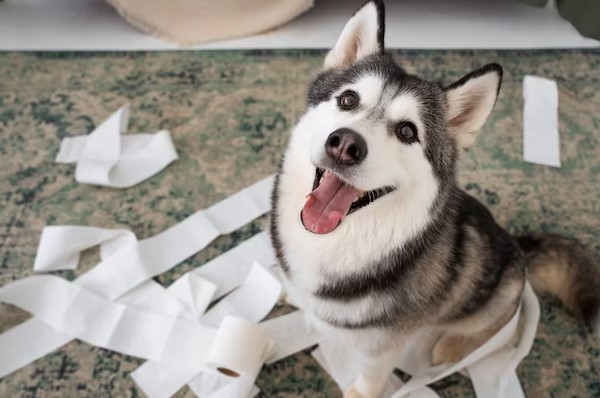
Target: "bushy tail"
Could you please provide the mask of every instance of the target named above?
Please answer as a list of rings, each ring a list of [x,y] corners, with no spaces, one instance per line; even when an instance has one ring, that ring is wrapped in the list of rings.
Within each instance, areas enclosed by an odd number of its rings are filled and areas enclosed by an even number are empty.
[[[539,294],[548,293],[560,299],[567,308],[582,318],[595,333],[600,337],[600,261],[587,249],[577,241],[557,235],[551,235],[521,236],[515,238],[524,252],[528,263],[528,278],[534,290]]]

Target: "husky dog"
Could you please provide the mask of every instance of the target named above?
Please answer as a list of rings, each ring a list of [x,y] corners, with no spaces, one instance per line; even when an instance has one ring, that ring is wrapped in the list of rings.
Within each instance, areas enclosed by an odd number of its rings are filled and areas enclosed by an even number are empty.
[[[384,7],[381,1],[366,2],[346,24],[334,48],[326,56],[323,70],[313,81],[308,91],[307,109],[295,127],[273,189],[272,241],[285,276],[290,301],[313,317],[319,326],[337,334],[362,353],[362,373],[344,393],[345,397],[378,397],[402,349],[403,336],[425,326],[442,333],[432,352],[432,364],[458,361],[492,336],[512,317],[518,306],[527,277],[537,291],[550,291],[598,331],[600,295],[600,268],[595,258],[576,242],[557,236],[511,237],[480,202],[466,194],[457,186],[456,165],[460,149],[469,147],[494,106],[500,87],[503,71],[497,63],[483,66],[447,87],[407,73],[384,50]]]

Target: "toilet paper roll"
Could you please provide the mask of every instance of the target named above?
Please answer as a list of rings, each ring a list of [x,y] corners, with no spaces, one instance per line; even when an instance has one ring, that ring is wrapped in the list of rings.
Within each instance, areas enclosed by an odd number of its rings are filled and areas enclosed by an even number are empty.
[[[226,317],[221,324],[216,337],[210,350],[206,360],[206,364],[208,368],[230,377],[236,378],[241,377],[248,379],[254,380],[258,374],[262,366],[270,352],[274,344],[258,325],[241,318],[235,317]]]

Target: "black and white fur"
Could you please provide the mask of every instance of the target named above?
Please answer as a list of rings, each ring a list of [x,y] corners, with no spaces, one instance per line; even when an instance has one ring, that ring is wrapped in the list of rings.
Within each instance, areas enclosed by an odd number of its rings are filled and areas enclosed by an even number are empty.
[[[432,363],[456,361],[485,341],[511,318],[518,305],[525,280],[524,257],[534,265],[539,282],[553,272],[546,272],[559,255],[542,260],[540,247],[562,239],[566,248],[563,254],[585,260],[575,267],[585,270],[586,281],[578,284],[578,291],[586,292],[587,302],[578,303],[571,288],[544,285],[592,323],[598,322],[600,274],[596,261],[584,249],[561,237],[518,238],[520,245],[499,226],[485,207],[456,186],[456,164],[460,149],[469,147],[494,106],[501,85],[502,69],[498,64],[486,65],[448,86],[425,80],[405,72],[384,49],[384,9],[381,1],[371,1],[364,4],[346,24],[337,43],[326,57],[323,70],[310,85],[306,111],[294,129],[279,171],[273,193],[272,240],[285,276],[290,301],[311,315],[316,324],[352,344],[363,356],[363,372],[345,393],[345,397],[377,397],[394,366],[405,334],[422,327],[436,328],[443,334],[432,352]],[[315,184],[315,172],[327,170],[349,185],[369,194],[387,186],[386,193],[346,216],[331,233],[317,234],[307,231],[301,219],[302,209]],[[364,139],[369,152],[359,163],[348,166],[327,154],[325,145],[331,133],[341,128],[352,129]],[[340,109],[339,96],[349,90],[358,94],[359,105],[351,110]],[[407,142],[397,135],[398,125],[409,123],[416,129],[417,139]],[[564,257],[562,270],[574,279],[572,260]]]

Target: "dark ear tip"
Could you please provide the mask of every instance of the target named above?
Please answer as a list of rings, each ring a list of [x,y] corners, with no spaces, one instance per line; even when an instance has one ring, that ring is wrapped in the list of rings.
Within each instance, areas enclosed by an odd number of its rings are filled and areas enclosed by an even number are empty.
[[[495,63],[492,63],[488,64],[481,68],[482,70],[482,74],[483,74],[491,72],[495,72],[498,76],[498,82],[497,95],[499,94],[502,83],[503,75],[503,70],[502,66],[498,63],[493,62]]]
[[[488,64],[481,68],[484,72],[484,73],[491,72],[496,72],[499,76],[501,80],[503,76],[503,70],[502,66],[498,63],[493,62],[495,63],[492,63]]]
[[[448,90],[461,86],[471,79],[485,75],[489,73],[496,73],[498,77],[498,90],[499,92],[502,81],[503,75],[503,69],[500,64],[496,63],[489,63],[470,73],[465,76],[459,80],[446,87],[445,89]]]

